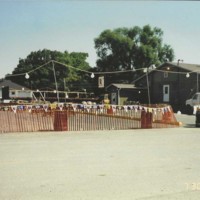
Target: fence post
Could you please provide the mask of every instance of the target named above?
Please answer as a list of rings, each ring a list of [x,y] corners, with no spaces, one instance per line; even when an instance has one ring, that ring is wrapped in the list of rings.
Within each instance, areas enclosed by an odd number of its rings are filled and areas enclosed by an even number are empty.
[[[107,114],[113,115],[111,114],[113,114],[113,110],[111,105],[108,109],[107,107]]]
[[[148,111],[147,110],[146,117],[146,128],[152,128],[152,121],[153,121],[152,117],[152,113]]]
[[[141,115],[141,128],[146,128],[146,111],[144,110],[142,110]]]
[[[55,110],[54,113],[54,131],[68,131],[68,118],[67,111],[59,111]]]

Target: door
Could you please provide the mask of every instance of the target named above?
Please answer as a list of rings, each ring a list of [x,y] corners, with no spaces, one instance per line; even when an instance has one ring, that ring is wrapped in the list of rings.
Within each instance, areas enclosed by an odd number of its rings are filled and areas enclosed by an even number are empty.
[[[111,93],[111,104],[112,104],[116,105],[117,103],[117,97],[116,93]]]
[[[170,86],[168,85],[163,85],[163,102],[169,102],[169,96]]]

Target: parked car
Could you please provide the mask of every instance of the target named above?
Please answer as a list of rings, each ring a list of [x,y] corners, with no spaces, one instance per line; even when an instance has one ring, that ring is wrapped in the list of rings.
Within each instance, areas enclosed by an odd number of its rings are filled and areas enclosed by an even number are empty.
[[[193,97],[190,99],[186,100],[186,106],[188,106],[188,105],[192,107],[196,105],[200,105],[200,93],[195,93]]]

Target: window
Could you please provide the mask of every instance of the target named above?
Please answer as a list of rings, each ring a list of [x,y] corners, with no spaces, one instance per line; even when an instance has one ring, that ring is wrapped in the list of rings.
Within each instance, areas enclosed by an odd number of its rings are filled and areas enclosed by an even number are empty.
[[[168,78],[168,72],[164,72],[164,78]]]
[[[165,94],[168,94],[168,87],[165,87]]]
[[[11,94],[14,95],[15,95],[15,91],[12,91]]]
[[[193,99],[197,100],[198,94],[195,94],[193,97]]]

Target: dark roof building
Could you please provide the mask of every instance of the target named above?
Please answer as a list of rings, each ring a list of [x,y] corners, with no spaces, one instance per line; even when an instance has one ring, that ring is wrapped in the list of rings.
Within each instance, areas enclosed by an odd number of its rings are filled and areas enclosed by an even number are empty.
[[[177,62],[179,63],[173,63],[167,62],[154,69],[149,71],[138,79],[134,81],[135,86],[139,87],[143,87],[149,89],[150,97],[150,102],[155,104],[156,103],[166,103],[172,105],[175,110],[180,110],[184,111],[185,103],[186,100],[191,97],[194,93],[199,92],[199,88],[200,84],[199,85],[200,78],[199,80],[200,65],[192,64],[188,64]],[[145,100],[148,102],[148,99]]]
[[[146,88],[140,87],[135,87],[135,85],[133,84],[129,84],[113,83],[106,87],[106,91],[108,92],[111,105],[112,104],[120,105],[129,104],[134,104],[138,102],[142,102],[146,97],[143,95],[146,95]]]
[[[32,97],[32,91],[29,89],[25,87],[15,83],[9,80],[3,79],[1,79],[0,82],[0,99],[27,99],[25,98],[31,99]]]
[[[9,87],[10,90],[22,90],[23,87],[23,90],[31,90],[25,87],[15,83],[9,80],[5,79],[1,79],[0,82],[0,88],[7,87]]]

